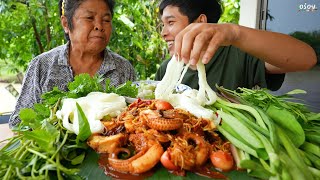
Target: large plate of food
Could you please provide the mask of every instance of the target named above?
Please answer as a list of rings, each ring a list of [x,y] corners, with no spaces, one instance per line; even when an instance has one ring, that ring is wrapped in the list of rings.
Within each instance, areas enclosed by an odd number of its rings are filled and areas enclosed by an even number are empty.
[[[206,179],[210,178],[245,179],[257,178],[264,179],[278,178],[301,179],[316,179],[320,177],[319,156],[320,114],[311,112],[300,103],[289,102],[290,95],[303,92],[298,89],[278,97],[271,95],[265,90],[254,90],[242,88],[237,91],[233,91],[218,87],[222,96],[217,96],[215,92],[211,90],[205,80],[203,65],[198,65],[199,77],[199,91],[184,86],[177,90],[184,67],[181,62],[173,61],[169,67],[175,67],[178,75],[170,74],[161,81],[147,83],[147,85],[156,84],[154,91],[154,98],[138,97],[139,89],[143,86],[141,82],[130,82],[118,87],[112,87],[107,79],[105,88],[100,85],[101,79],[84,74],[75,77],[75,81],[70,83],[68,92],[61,91],[57,88],[42,95],[42,103],[20,111],[21,123],[12,130],[16,133],[14,137],[6,141],[7,145],[0,149],[0,178],[5,179],[109,179]],[[125,97],[135,98],[133,102],[127,102]]]

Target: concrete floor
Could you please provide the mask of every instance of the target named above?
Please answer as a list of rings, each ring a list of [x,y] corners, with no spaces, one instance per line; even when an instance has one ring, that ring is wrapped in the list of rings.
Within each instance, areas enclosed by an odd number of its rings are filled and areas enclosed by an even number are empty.
[[[310,110],[314,111],[315,112],[320,112],[320,65],[317,65],[317,66],[310,70],[305,72],[301,72],[287,73],[285,79],[285,80],[281,88],[277,91],[273,92],[274,94],[278,95],[286,93],[294,89],[300,89],[304,90],[308,93],[306,94],[302,94],[294,96],[300,99],[303,99],[305,104],[309,105]]]

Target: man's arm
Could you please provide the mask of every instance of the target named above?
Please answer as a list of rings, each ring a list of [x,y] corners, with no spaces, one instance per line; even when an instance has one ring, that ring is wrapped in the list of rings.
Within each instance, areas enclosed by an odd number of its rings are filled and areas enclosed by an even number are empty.
[[[221,46],[225,46],[232,45],[237,47],[245,52],[266,62],[266,69],[268,73],[276,74],[294,71],[299,71],[308,70],[316,64],[316,55],[313,49],[307,44],[288,35],[272,32],[253,29],[233,24],[221,24],[199,23],[192,23],[177,35],[175,39],[175,53],[180,55],[180,56],[187,64],[190,59],[190,63],[194,65],[201,59],[203,63],[207,64],[216,51]]]
[[[266,68],[267,72],[272,74],[276,74],[295,71],[301,71],[308,70],[316,64],[317,58],[315,53],[313,49],[307,44],[288,35],[268,31],[258,30],[253,29],[240,26],[239,27],[240,34],[238,39],[233,44],[238,47],[242,50],[266,62]]]

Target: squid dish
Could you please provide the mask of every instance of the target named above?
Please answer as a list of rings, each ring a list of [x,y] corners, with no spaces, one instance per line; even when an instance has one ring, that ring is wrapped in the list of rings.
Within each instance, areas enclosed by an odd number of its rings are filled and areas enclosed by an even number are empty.
[[[107,169],[124,174],[137,175],[145,173],[153,169],[157,166],[163,166],[175,175],[185,176],[186,171],[191,171],[203,175],[216,178],[226,178],[223,174],[217,171],[212,170],[213,167],[221,171],[229,171],[234,168],[233,158],[230,152],[230,143],[221,138],[215,131],[215,125],[209,120],[202,118],[198,118],[187,111],[173,107],[169,102],[161,100],[144,100],[138,99],[128,106],[119,116],[103,121],[105,129],[103,133],[93,134],[87,141],[88,145],[97,152],[101,154],[100,158],[107,162]]]

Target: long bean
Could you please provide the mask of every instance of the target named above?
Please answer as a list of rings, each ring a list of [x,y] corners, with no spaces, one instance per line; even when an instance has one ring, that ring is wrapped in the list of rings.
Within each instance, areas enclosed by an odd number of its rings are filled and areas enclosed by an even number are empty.
[[[237,110],[227,106],[225,106],[220,103],[215,103],[214,106],[218,107],[216,108],[221,108],[225,111],[226,110],[233,114],[233,116],[234,116],[239,120],[240,120],[248,125],[252,128],[258,131],[266,136],[270,135],[269,134],[267,130],[263,128],[262,128],[259,126],[254,122],[250,120],[244,115],[237,111]]]
[[[305,143],[301,145],[300,148],[307,152],[311,153],[319,157],[320,159],[320,147],[312,143],[307,142],[303,142]]]
[[[255,148],[257,149],[259,148],[263,148],[263,144],[261,142],[251,130],[237,119],[233,116],[226,113],[222,111],[218,110],[217,112],[221,117],[223,121],[222,123],[226,123],[236,131],[239,132],[241,132],[241,134],[244,140],[250,144]]]
[[[297,166],[295,162],[292,161],[292,157],[291,159],[285,152],[281,151],[280,150],[279,156],[282,162],[283,168],[286,170],[288,170],[288,172],[284,171],[285,174],[283,174],[284,177],[295,180],[309,180],[305,176],[301,169]],[[311,178],[313,179],[312,175]]]
[[[265,124],[257,111],[253,108],[249,106],[245,105],[232,103],[225,101],[221,99],[217,99],[217,103],[218,102],[222,104],[233,108],[245,110],[249,112],[255,117],[256,121],[262,128],[267,129],[266,125]]]
[[[320,170],[312,167],[308,167],[308,168],[315,178],[316,177],[318,179],[320,179]]]
[[[257,158],[259,158],[257,152],[252,148],[248,146],[242,142],[240,141],[236,138],[235,138],[224,129],[222,128],[224,127],[218,126],[217,128],[219,131],[220,132],[229,140],[232,144],[240,149],[241,149]]]
[[[312,180],[313,178],[313,177],[307,167],[303,160],[303,159],[292,142],[291,141],[280,127],[277,127],[276,129],[280,139],[289,156],[294,163],[302,172],[305,178],[305,179]]]
[[[275,125],[276,126],[273,121],[273,120],[268,117],[269,116],[265,114],[260,108],[255,106],[254,108],[256,109],[265,123],[268,127],[269,133],[269,137],[272,144],[275,152],[278,152],[280,147],[279,139],[276,134],[276,129]]]
[[[294,115],[287,110],[283,108],[276,107],[275,105],[270,105],[267,110],[266,112],[268,115],[270,117],[279,125],[286,131],[286,133],[292,141],[296,147],[298,147],[304,143],[305,139],[305,135],[301,125],[299,123],[296,119]]]

